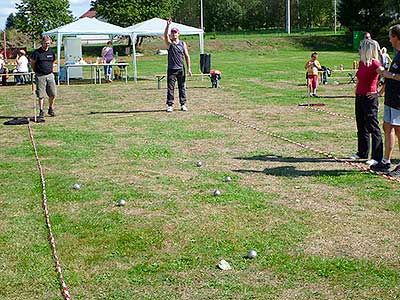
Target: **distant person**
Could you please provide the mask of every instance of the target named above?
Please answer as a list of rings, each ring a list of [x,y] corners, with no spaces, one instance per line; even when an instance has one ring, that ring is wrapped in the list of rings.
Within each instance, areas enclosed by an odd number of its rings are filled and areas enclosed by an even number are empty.
[[[379,60],[379,44],[375,41],[371,39],[365,39],[361,41],[359,52],[360,58],[358,71],[356,72],[357,81],[355,103],[355,111],[357,128],[358,146],[358,152],[354,155],[350,156],[351,159],[367,159],[371,148],[371,159],[367,161],[367,165],[374,165],[381,161],[383,157],[383,145],[381,132],[378,119],[378,110],[379,102],[377,90],[379,79],[379,71],[381,67]],[[372,98],[370,95],[374,95]],[[372,145],[370,146],[372,140]]]
[[[364,32],[363,36],[365,40],[366,39],[372,39],[371,36],[372,35],[368,32]]]
[[[308,91],[308,96],[311,97],[317,97],[318,77],[318,72],[321,68],[321,66],[318,60],[318,56],[317,52],[313,52],[311,55],[311,59],[307,61],[305,65],[305,69],[307,69],[307,75],[308,83],[307,81]]]
[[[6,74],[8,73],[8,69],[4,60],[4,57],[2,53],[0,53],[0,74]],[[2,75],[1,78],[2,84],[3,86],[7,85],[7,75]]]
[[[109,64],[113,61],[114,57],[114,54],[112,45],[112,41],[108,41],[106,46],[102,48],[102,63],[105,64]],[[107,82],[111,82],[112,80],[112,67],[111,65],[107,65],[105,66],[104,67],[104,71],[105,79]]]
[[[50,47],[52,41],[49,36],[43,36],[42,41],[42,46],[34,51],[31,56],[31,62],[32,68],[35,73],[36,90],[36,94],[39,100],[39,118],[44,118],[44,99],[46,95],[49,97],[48,115],[53,117],[55,116],[54,105],[56,94],[57,92],[55,79],[53,71],[53,65],[56,59],[54,51]]]
[[[185,58],[187,69],[188,75],[192,76],[190,58],[187,46],[185,42],[180,40],[179,37],[180,33],[178,28],[171,28],[171,36],[168,35],[169,27],[172,22],[170,18],[168,18],[164,33],[164,40],[168,48],[168,59],[167,82],[168,87],[167,96],[167,112],[173,112],[175,82],[178,81],[179,99],[182,111],[187,111],[186,99],[185,70],[183,60]]]
[[[390,173],[391,163],[391,158],[395,143],[396,135],[398,140],[400,149],[400,23],[391,27],[389,31],[389,38],[392,45],[398,51],[390,66],[389,70],[385,70],[382,66],[380,69],[380,75],[385,78],[384,93],[385,93],[384,108],[384,120],[383,125],[385,140],[385,148],[384,157],[381,162],[371,167],[372,170],[379,172],[384,172],[391,176],[396,177],[400,176],[400,165],[397,165]]]
[[[13,71],[13,72],[18,73],[25,73],[29,72],[29,61],[27,57],[26,58],[26,53],[25,51],[21,49],[18,53],[16,59],[16,67]],[[15,80],[17,85],[20,85],[25,83],[25,81],[23,75],[15,75]]]
[[[391,59],[388,53],[387,54],[387,49],[384,47],[382,47],[381,50],[381,54],[382,66],[386,69],[384,70],[388,70],[390,64],[392,60]]]

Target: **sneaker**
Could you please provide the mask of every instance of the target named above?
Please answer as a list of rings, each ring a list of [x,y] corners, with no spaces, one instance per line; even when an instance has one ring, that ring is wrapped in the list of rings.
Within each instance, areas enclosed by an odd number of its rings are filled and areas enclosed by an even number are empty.
[[[371,166],[370,169],[373,171],[379,172],[383,172],[386,173],[390,171],[390,163],[386,163],[380,162],[376,164]]]
[[[182,105],[181,107],[181,111],[188,111],[188,107],[187,109],[186,105]]]
[[[54,108],[49,108],[48,111],[48,115],[52,117],[55,117],[55,113],[53,109]]]
[[[39,113],[38,117],[39,119],[43,119],[44,118],[44,114],[43,110],[40,110]]]
[[[370,166],[378,164],[378,161],[377,161],[373,159],[369,159],[371,160],[367,160],[365,163]]]
[[[354,154],[352,155],[351,155],[347,158],[354,160],[360,159],[361,158],[358,154]]]
[[[169,112],[173,112],[173,106],[167,106],[167,110],[165,111]]]
[[[388,173],[389,176],[394,177],[400,177],[400,165],[397,165],[393,170]]]

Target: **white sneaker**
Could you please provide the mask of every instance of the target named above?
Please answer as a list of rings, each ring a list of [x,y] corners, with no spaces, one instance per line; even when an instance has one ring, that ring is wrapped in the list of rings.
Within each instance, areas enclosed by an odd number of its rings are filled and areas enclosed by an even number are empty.
[[[181,108],[182,111],[188,111],[188,107],[187,109],[186,105],[182,105]]]
[[[173,112],[173,106],[167,106],[167,110],[165,111],[169,112]]]
[[[370,166],[375,165],[378,163],[376,160],[372,159],[369,160],[368,161],[367,159],[366,164]]]
[[[347,158],[354,160],[360,159],[360,157],[356,154],[352,154],[354,155],[351,155]]]

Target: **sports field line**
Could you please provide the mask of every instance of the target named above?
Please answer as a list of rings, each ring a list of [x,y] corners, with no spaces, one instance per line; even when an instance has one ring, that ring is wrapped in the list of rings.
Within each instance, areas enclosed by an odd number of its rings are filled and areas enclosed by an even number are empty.
[[[33,148],[36,161],[41,181],[42,188],[43,204],[42,202],[46,223],[49,234],[49,240],[55,262],[57,272],[59,276],[60,283],[62,288],[62,294],[65,300],[69,300],[71,299],[69,291],[63,276],[61,264],[57,253],[55,240],[54,235],[52,231],[47,201],[45,180],[41,163],[39,158],[37,149],[32,128],[31,125],[31,121],[27,125],[31,143]]]
[[[400,178],[394,177],[371,170],[367,167],[350,161],[341,159],[335,156],[334,153],[329,153],[325,151],[320,150],[320,149],[303,144],[269,131],[260,128],[254,125],[249,124],[237,119],[235,119],[223,113],[222,113],[208,109],[207,111],[213,114],[224,118],[233,122],[265,134],[270,136],[284,141],[295,145],[301,148],[309,150],[313,152],[334,160],[337,162],[349,165],[362,171],[368,172],[372,174],[378,175],[390,181],[394,181],[395,182],[400,183]]]
[[[355,118],[353,117],[338,113],[329,111],[324,109],[319,108],[312,106],[301,106],[314,111],[319,112],[325,113],[336,117],[339,117],[352,120],[355,120]]]

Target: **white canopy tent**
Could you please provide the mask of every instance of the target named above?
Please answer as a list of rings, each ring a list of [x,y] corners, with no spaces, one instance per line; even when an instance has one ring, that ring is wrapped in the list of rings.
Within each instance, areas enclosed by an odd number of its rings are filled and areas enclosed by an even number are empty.
[[[54,36],[57,37],[57,70],[60,75],[60,65],[61,49],[62,41],[63,37],[69,36],[84,35],[104,35],[115,36],[120,35],[131,36],[133,41],[133,37],[131,31],[121,27],[98,20],[95,18],[90,18],[86,17],[65,25],[55,29],[45,32],[42,35]],[[133,50],[135,54],[135,43],[133,43]],[[135,67],[135,73],[136,71],[136,65]]]
[[[154,18],[149,20],[136,24],[126,28],[131,34],[132,42],[135,46],[137,36],[156,36],[163,35],[165,30],[166,24],[166,20],[158,18]],[[200,53],[204,53],[204,31],[201,29],[173,22],[172,22],[169,28],[173,28],[175,27],[179,29],[181,35],[199,35]],[[133,57],[134,75],[135,81],[137,77],[136,64],[136,56],[135,47],[133,47]]]

